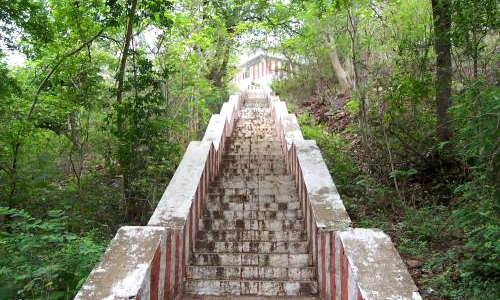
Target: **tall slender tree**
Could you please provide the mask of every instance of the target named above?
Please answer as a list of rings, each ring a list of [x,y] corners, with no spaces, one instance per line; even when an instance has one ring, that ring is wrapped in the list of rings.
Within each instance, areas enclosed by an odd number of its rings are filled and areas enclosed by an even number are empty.
[[[436,103],[437,131],[437,136],[440,141],[449,141],[452,135],[451,122],[448,114],[448,110],[451,106],[452,63],[451,60],[451,49],[452,47],[450,35],[451,27],[451,0],[432,0],[432,7],[434,22],[434,29],[435,39],[434,46],[436,54],[436,94],[435,99]]]

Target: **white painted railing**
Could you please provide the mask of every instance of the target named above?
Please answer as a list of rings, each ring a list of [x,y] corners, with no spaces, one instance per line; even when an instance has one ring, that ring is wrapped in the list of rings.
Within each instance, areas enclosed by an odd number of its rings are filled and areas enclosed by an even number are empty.
[[[147,226],[121,227],[107,248],[100,261],[94,268],[75,298],[81,300],[100,299],[133,299],[140,300],[173,299],[182,295],[186,276],[186,266],[192,251],[203,204],[206,199],[208,184],[219,172],[226,138],[231,135],[242,100],[241,95],[233,95],[222,107],[220,114],[212,116],[202,141],[194,141],[190,143],[176,171],[149,221]]]

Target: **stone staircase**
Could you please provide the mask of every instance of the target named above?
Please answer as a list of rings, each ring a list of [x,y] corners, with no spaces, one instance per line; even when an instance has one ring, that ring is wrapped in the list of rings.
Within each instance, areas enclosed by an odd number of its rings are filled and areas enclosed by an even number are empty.
[[[289,114],[285,103],[272,93],[269,87],[263,84],[263,89],[246,89],[245,98],[240,95],[232,95],[222,106],[220,113],[212,116],[202,141],[190,142],[176,171],[146,226],[121,226],[74,299],[76,300],[129,299],[144,300],[190,300],[194,299],[213,300],[264,300],[292,298],[296,300],[335,299],[380,300],[385,299],[422,300],[417,288],[389,236],[377,228],[352,228],[350,219],[315,141],[304,139],[294,114]]]
[[[303,213],[297,194],[294,179],[287,172],[280,141],[276,134],[274,123],[263,92],[250,92],[241,109],[232,135],[227,141],[220,174],[209,187],[207,200],[202,209],[202,216],[187,271],[186,293],[191,297],[216,296],[246,296],[245,299],[256,299],[263,296],[305,297],[303,299],[314,299],[318,292],[317,281],[317,268],[313,266],[313,257],[309,252]]]

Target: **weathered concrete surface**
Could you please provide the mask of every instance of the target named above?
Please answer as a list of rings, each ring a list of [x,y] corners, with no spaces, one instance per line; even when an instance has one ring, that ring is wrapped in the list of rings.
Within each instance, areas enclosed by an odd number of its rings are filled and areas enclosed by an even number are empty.
[[[186,268],[193,246],[200,214],[200,206],[205,199],[208,183],[218,172],[225,140],[230,134],[241,103],[241,95],[233,95],[223,106],[220,115],[213,116],[206,134],[206,141],[190,143],[182,160],[150,220],[147,227],[127,227],[120,229],[115,238],[110,244],[102,260],[94,269],[78,295],[78,300],[99,299],[132,299],[136,297],[142,300],[152,299],[171,299],[179,296],[184,290]],[[161,245],[151,258],[151,250],[149,246],[157,242],[158,236],[148,234],[158,230],[166,232],[162,236]]]
[[[309,296],[317,293],[316,269],[313,264],[313,256],[309,253],[309,245],[305,231],[304,216],[296,189],[293,177],[287,173],[281,139],[278,137],[268,103],[262,91],[256,90],[249,93],[246,101],[239,111],[239,116],[234,126],[234,131],[225,144],[221,172],[209,186],[205,206],[200,220],[194,248],[187,271],[186,292],[196,295],[240,296],[251,295],[251,299],[259,299],[263,296]],[[286,129],[296,136],[301,136],[296,119],[285,111],[287,107],[283,106]]]
[[[287,115],[283,115],[281,120],[282,122],[283,129],[287,143],[287,149],[291,149],[290,148],[294,140],[303,140],[303,136],[296,118],[295,114],[285,114]]]
[[[188,295],[184,297],[180,300],[228,300],[235,299],[234,297],[228,297],[206,296],[194,296]],[[249,296],[240,296],[236,299],[240,300],[283,300],[283,297],[269,297]],[[316,300],[319,298],[315,297],[298,297],[288,296],[287,299],[296,300]]]
[[[379,229],[365,229],[357,228],[338,232],[337,236],[341,240],[349,265],[349,290],[351,295],[357,286],[364,300],[396,299],[401,300],[421,300],[418,290],[393,244],[389,236],[385,234]]]
[[[288,115],[288,110],[286,106],[285,102],[281,101],[273,101],[272,103],[271,101],[273,113],[276,119],[275,120],[276,122],[280,122],[280,121],[284,116]]]
[[[151,266],[151,262],[156,251],[161,242],[165,229],[160,227],[150,227],[126,226],[119,229],[100,261],[93,270],[75,298],[75,300],[86,299],[104,300],[133,299],[138,295],[148,295]]]
[[[308,198],[312,206],[314,218],[318,228],[329,230],[341,230],[349,227],[351,222],[343,203],[323,159],[320,151],[315,141],[307,140],[295,140],[294,142],[296,147],[297,157],[301,168],[308,194]]]
[[[227,117],[220,114],[215,114],[211,116],[211,117],[203,138],[202,141],[207,142],[213,142],[215,149],[219,149],[219,144],[224,134],[224,129],[230,125],[227,121]]]
[[[163,195],[153,214],[148,223],[148,226],[181,227],[187,218],[191,205],[194,199],[199,182],[206,163],[212,142],[204,141],[192,141],[189,145],[182,160]]]

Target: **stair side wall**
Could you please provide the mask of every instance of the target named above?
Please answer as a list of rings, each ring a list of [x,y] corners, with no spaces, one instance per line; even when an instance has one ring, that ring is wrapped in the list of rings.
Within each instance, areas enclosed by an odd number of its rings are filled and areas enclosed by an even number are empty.
[[[230,100],[222,105],[221,113],[212,117],[202,141],[194,141],[190,143],[177,169],[147,225],[148,226],[125,226],[120,228],[105,252],[74,299],[83,300],[111,300],[115,299],[158,300],[178,299],[183,293],[188,260],[192,252],[203,203],[206,199],[209,182],[218,175],[226,138],[231,135],[235,120],[242,103],[242,98],[239,94],[230,96]]]
[[[288,113],[285,103],[276,96],[268,85],[263,86],[276,125],[276,129],[281,140],[289,174],[293,175],[304,212],[304,219],[309,245],[318,274],[318,283],[321,299],[354,300],[376,300],[385,299],[418,300],[422,299],[414,283],[391,240],[386,234],[377,229],[351,229],[351,221],[315,141],[304,140],[295,116]]]

